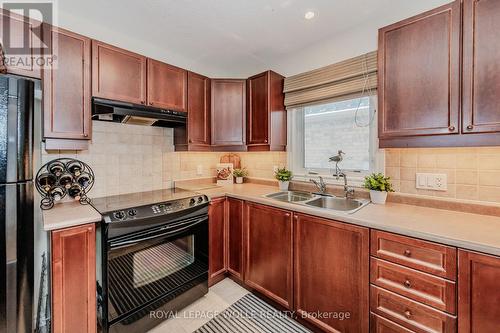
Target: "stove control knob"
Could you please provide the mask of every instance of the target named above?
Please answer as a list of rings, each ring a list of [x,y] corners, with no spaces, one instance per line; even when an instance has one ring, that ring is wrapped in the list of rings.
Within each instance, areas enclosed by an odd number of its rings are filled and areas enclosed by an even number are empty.
[[[189,203],[191,207],[192,206],[195,205],[196,201],[194,198],[191,198]]]
[[[203,197],[199,197],[198,199],[198,203],[202,203],[203,201]]]
[[[131,210],[127,210],[129,211],[127,212],[129,216],[133,217],[137,215],[137,210],[135,209],[129,209]]]
[[[124,212],[122,211],[116,211],[118,212],[114,212],[113,215],[115,218],[121,220],[125,218],[126,217]]]

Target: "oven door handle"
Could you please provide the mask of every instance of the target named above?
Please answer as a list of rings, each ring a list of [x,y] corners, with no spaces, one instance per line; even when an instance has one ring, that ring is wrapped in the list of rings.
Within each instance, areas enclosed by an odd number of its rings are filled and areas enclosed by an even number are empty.
[[[167,230],[161,233],[152,232],[155,234],[150,236],[144,235],[144,237],[130,239],[130,240],[117,241],[117,242],[110,241],[109,245],[111,249],[116,249],[131,246],[143,241],[159,238],[179,233],[204,222],[208,220],[208,217],[204,217],[195,221],[191,221],[184,223],[179,223],[174,226],[170,227],[168,225],[154,231],[158,231]]]

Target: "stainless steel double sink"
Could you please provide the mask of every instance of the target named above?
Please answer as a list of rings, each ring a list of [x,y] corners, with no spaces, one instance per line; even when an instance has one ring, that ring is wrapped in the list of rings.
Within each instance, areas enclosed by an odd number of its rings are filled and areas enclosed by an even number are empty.
[[[364,199],[355,199],[340,197],[329,195],[298,191],[284,191],[280,192],[265,195],[265,197],[278,201],[299,204],[315,208],[327,209],[333,211],[341,212],[351,214],[366,206],[371,201]]]

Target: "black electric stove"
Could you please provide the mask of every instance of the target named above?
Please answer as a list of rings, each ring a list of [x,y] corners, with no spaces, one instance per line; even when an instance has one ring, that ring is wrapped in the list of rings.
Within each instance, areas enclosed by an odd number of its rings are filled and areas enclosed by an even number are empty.
[[[100,327],[103,332],[145,332],[166,319],[169,315],[191,303],[208,292],[208,210],[209,200],[206,196],[189,191],[176,189],[127,194],[94,199],[91,204],[104,216],[99,231],[100,254],[98,268],[98,312]]]

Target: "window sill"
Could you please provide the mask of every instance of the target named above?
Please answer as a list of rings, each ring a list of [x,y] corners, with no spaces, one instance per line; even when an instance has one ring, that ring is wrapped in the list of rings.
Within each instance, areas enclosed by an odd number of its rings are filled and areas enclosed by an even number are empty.
[[[334,177],[330,175],[294,175],[292,181],[298,181],[309,182],[310,179],[318,180],[319,176],[323,177],[324,182],[328,185],[333,185],[344,186],[344,181],[341,177],[338,180]],[[349,177],[349,174],[347,177],[347,185],[353,187],[362,188],[364,183],[364,176],[360,176],[356,177],[355,176]]]

